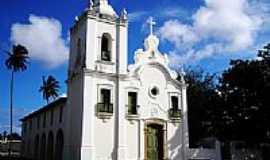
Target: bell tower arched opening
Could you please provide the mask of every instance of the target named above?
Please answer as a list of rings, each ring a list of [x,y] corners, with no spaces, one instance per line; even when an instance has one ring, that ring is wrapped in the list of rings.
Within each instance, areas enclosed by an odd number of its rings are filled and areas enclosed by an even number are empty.
[[[112,58],[111,53],[112,43],[112,39],[110,35],[111,34],[105,33],[102,35],[101,44],[101,60],[106,61],[111,61],[111,56]]]

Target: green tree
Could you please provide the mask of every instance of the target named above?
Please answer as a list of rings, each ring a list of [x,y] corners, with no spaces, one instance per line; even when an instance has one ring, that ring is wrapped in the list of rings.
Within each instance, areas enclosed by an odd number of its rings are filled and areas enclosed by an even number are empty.
[[[225,132],[229,134],[228,135],[227,139],[232,139],[243,140],[251,144],[257,144],[263,142],[270,142],[270,125],[269,127],[270,119],[270,101],[269,97],[270,93],[270,43],[263,48],[263,49],[259,51],[256,59],[252,60],[235,60],[231,61],[231,67],[222,74],[220,90],[226,106],[225,110],[227,114],[226,117],[227,117],[226,122],[230,129]]]
[[[43,99],[46,100],[47,103],[47,105],[52,97],[54,99],[58,97],[58,95],[60,87],[59,83],[53,76],[49,76],[46,80],[46,78],[44,75],[42,78],[42,83],[43,83],[39,90],[40,93],[41,91],[43,95]]]
[[[213,119],[215,119],[215,113],[214,113],[216,109],[215,104],[219,95],[216,91],[216,75],[214,74],[205,73],[202,69],[192,69],[190,68],[186,70],[185,79],[188,85],[187,93],[188,105],[189,109],[188,110],[189,125],[190,143],[190,147],[197,147],[199,141],[203,138],[209,137],[210,136],[214,136]]]
[[[7,134],[7,139],[10,140],[21,140],[21,136],[17,133],[13,133],[8,135]]]
[[[29,59],[28,55],[28,51],[24,46],[20,45],[13,45],[12,50],[11,52],[7,52],[8,56],[8,57],[5,62],[7,69],[11,70],[11,74],[10,89],[10,134],[14,133],[13,132],[13,101],[14,83],[14,77],[16,72],[21,72],[26,70],[27,69],[28,59]]]

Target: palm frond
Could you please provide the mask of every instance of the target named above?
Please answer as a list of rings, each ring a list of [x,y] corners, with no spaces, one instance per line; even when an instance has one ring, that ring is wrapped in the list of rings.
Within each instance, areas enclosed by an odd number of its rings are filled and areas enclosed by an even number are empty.
[[[15,71],[13,72],[23,71],[27,69],[27,65],[29,64],[28,59],[29,59],[28,55],[28,51],[24,46],[20,45],[14,45],[12,49],[12,53],[10,53],[9,51],[7,60],[5,62],[6,67],[9,69]]]
[[[60,86],[58,81],[52,76],[51,75],[46,79],[47,78],[43,76],[42,79],[43,83],[39,90],[39,91],[43,93],[43,99],[44,99],[48,102],[50,98],[53,98],[54,99],[58,97],[59,96],[58,92],[59,93]]]

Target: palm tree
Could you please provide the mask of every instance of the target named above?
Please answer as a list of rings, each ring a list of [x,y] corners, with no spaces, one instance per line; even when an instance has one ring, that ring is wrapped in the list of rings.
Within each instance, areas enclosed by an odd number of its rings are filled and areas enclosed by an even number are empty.
[[[43,99],[46,100],[47,104],[49,103],[50,98],[53,98],[54,99],[58,97],[59,87],[60,89],[59,82],[52,76],[50,76],[46,79],[44,75],[42,78],[43,83],[39,90],[40,93],[41,91],[43,95]]]
[[[28,55],[28,51],[24,46],[20,45],[13,45],[12,50],[12,52],[7,52],[8,56],[8,57],[5,62],[6,67],[10,70],[11,70],[11,74],[10,93],[10,133],[12,136],[13,128],[13,100],[14,82],[14,73],[19,72],[25,71],[27,69],[28,59],[29,59]],[[10,146],[9,144],[9,156],[10,154],[11,144]]]

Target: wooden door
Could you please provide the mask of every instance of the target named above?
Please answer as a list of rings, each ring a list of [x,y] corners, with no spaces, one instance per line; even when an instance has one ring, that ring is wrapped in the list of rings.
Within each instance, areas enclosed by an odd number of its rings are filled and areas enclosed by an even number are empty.
[[[147,160],[162,160],[163,158],[163,135],[162,130],[159,126],[155,126],[151,125],[149,126],[148,126],[146,135],[147,137],[146,148],[147,154],[146,152],[147,158]]]

